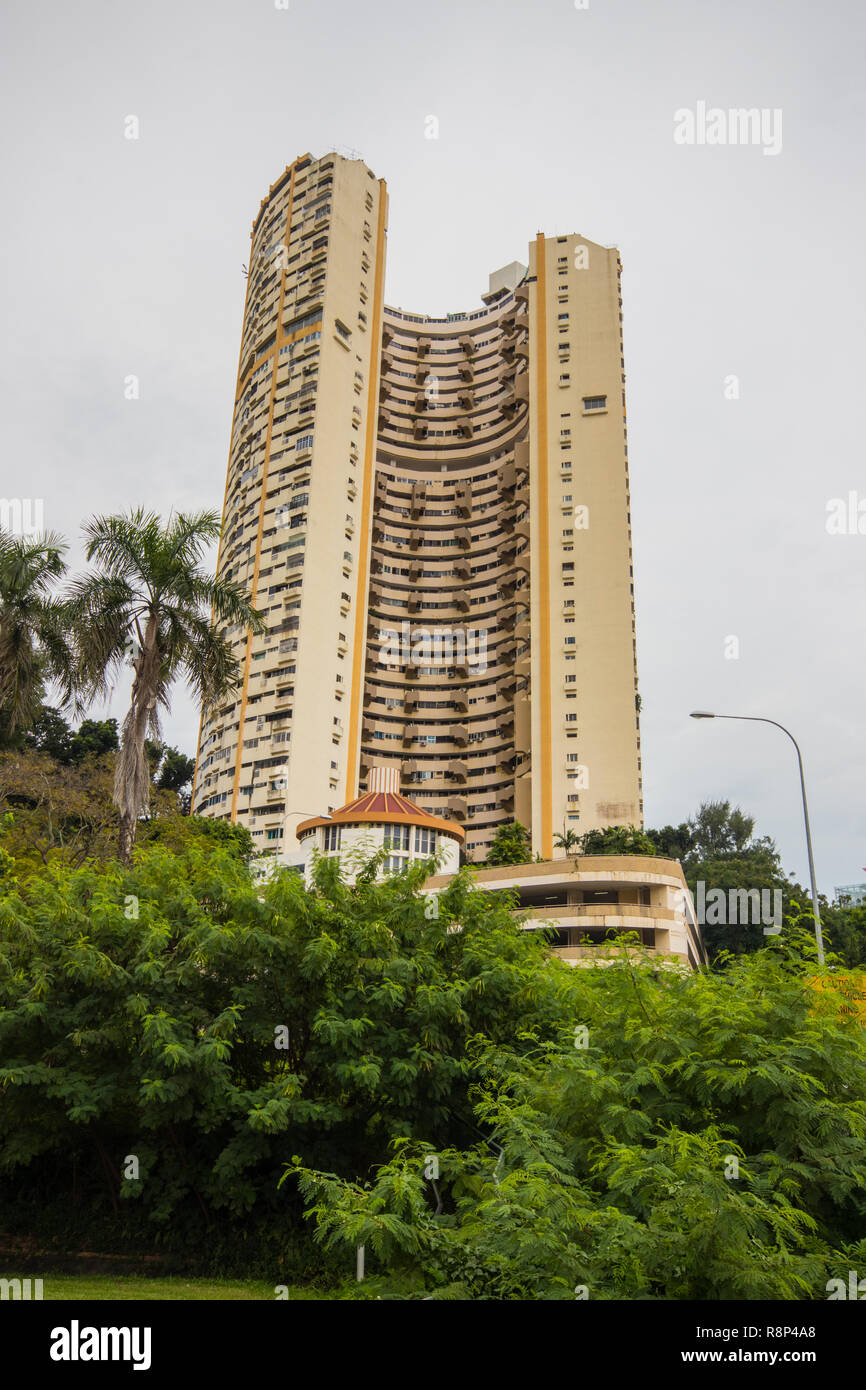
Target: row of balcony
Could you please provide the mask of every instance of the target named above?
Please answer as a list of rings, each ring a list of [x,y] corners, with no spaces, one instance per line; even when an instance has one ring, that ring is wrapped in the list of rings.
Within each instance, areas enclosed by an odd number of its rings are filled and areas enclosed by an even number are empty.
[[[406,429],[410,422],[414,438],[420,440],[427,438],[430,427],[427,422],[429,402],[424,393],[418,393],[413,402],[391,401],[386,390],[385,397],[388,403],[380,403],[378,422],[379,431]],[[504,394],[499,400],[484,403],[483,413],[498,410],[507,422],[513,420],[519,407],[529,403],[529,375],[525,372],[504,381]],[[456,425],[458,433],[465,438],[472,438],[476,432],[496,429],[500,422],[496,420],[471,419],[443,412],[437,416],[437,423]],[[460,399],[461,408],[468,412],[475,408],[475,398],[464,392]]]
[[[383,347],[380,360],[383,378],[390,373],[400,373],[400,385],[406,382],[406,370],[413,367],[416,384],[421,385],[433,375],[443,379],[442,373],[434,368],[428,355],[432,344],[430,339],[421,339],[417,346],[425,345],[416,355],[416,344],[398,344],[406,355],[401,355],[392,350],[393,335],[388,324],[383,327]],[[498,344],[492,349],[488,347],[483,357],[492,357],[497,352],[509,363],[529,360],[528,322],[525,316],[518,316],[504,332]],[[452,373],[465,383],[472,383],[485,373],[498,370],[494,361],[484,362],[475,358],[475,352],[468,353],[462,342],[459,347],[453,347],[453,352],[464,351],[464,360],[439,364],[449,373],[443,378],[447,383]]]
[[[497,583],[497,595],[489,594],[485,601],[494,606],[503,599],[511,599],[520,590],[515,573],[511,572],[486,581]],[[408,576],[403,576],[379,586],[377,590],[380,597],[386,594],[393,594],[396,587],[416,583],[422,572],[424,562],[417,558],[408,565]],[[469,557],[464,553],[452,558],[452,567],[454,575],[459,579],[467,581],[471,579],[471,566]],[[384,574],[384,557],[374,551],[371,558],[371,572],[374,576]],[[432,588],[422,591],[434,597],[443,591]],[[520,571],[521,577],[527,567],[521,564]]]
[[[521,322],[526,323],[529,297],[529,284],[517,286],[514,292],[514,298],[498,322],[500,327],[511,330]],[[457,338],[458,347],[468,356],[474,355],[476,344],[473,335],[469,333],[462,333]],[[432,336],[425,333],[413,337],[412,341],[420,356],[429,352],[432,344]],[[386,345],[392,341],[397,331],[396,327],[387,319],[387,310],[383,327],[383,341]],[[437,346],[447,342],[454,341],[453,337],[444,338],[437,335],[436,340]]]
[[[519,643],[529,638],[530,624],[528,610],[523,604],[518,607],[508,602],[505,607],[497,606],[496,596],[490,596],[491,613],[475,614],[476,621],[482,622],[488,618],[495,620],[498,628],[505,628]],[[468,594],[462,590],[450,595],[444,590],[424,590],[410,589],[405,601],[408,613],[417,613],[425,595],[434,595],[438,599],[450,599],[450,605],[457,614],[467,614],[472,607]],[[371,607],[382,605],[385,597],[394,595],[394,588],[386,587],[373,579],[370,584]],[[431,620],[434,626],[448,616],[448,608],[437,608],[437,617]],[[507,649],[502,645],[499,650]]]
[[[414,405],[425,410],[446,397],[455,409],[458,402],[466,409],[474,408],[476,401],[476,389],[483,392],[502,384],[512,382],[518,375],[523,375],[522,366],[528,365],[529,353],[528,344],[516,341],[508,344],[506,360],[477,372],[467,363],[453,373],[432,373],[425,364],[419,364],[414,371],[415,380]],[[384,352],[382,359],[383,372],[380,378],[380,399],[395,397],[401,406],[410,405],[403,397],[412,394],[412,388],[400,368],[411,365],[408,361],[398,364],[390,353]],[[432,380],[436,385],[435,396],[431,394],[426,384]]]
[[[402,497],[400,502],[391,501],[388,490],[389,479],[383,473],[377,473],[374,488],[374,509],[384,506],[403,508],[406,499]],[[419,479],[412,483],[409,505],[410,514],[414,517],[422,515],[426,509],[427,497],[427,480]],[[467,480],[459,480],[455,485],[455,499],[457,509],[461,515],[468,517],[472,510],[472,491],[471,482]]]
[[[423,540],[435,542],[440,539],[444,543],[456,539],[462,548],[469,548],[475,540],[479,553],[491,548],[491,541],[500,554],[513,552],[522,540],[528,541],[530,536],[529,518],[525,513],[519,521],[515,520],[516,508],[509,517],[505,528],[507,535],[498,538],[494,532],[474,537],[468,527],[456,527],[446,524],[439,528],[412,528],[407,537],[411,548],[416,549]],[[381,543],[386,533],[386,528],[406,526],[406,518],[389,519],[377,514],[372,523],[373,544]],[[480,524],[489,524],[490,518],[482,518]]]
[[[509,673],[496,679],[496,694],[509,703],[528,688],[524,675],[528,674],[528,669],[522,675]],[[447,684],[452,707],[458,713],[469,714],[469,692],[464,688]],[[416,713],[419,700],[424,696],[426,687],[413,686],[402,691],[404,713],[411,714]],[[368,710],[372,702],[373,694],[368,685],[363,696],[364,707]],[[386,675],[379,676],[375,673],[368,676],[368,680],[378,680],[387,686],[388,682]],[[502,717],[507,711],[490,712],[490,718]],[[528,667],[528,653],[524,663]]]
[[[402,738],[403,744],[408,744],[423,736],[425,732],[436,725],[411,722],[403,726]],[[501,713],[496,722],[496,728],[500,737],[504,739],[510,736],[514,729],[514,716],[511,711]],[[460,745],[467,746],[469,741],[469,731],[467,726],[463,724],[448,728],[447,733],[449,738]],[[493,735],[495,730],[486,731]],[[376,722],[374,715],[372,722]]]
[[[529,441],[524,439],[514,442],[513,457],[502,461],[498,467],[497,481],[503,500],[500,516],[503,525],[510,529],[522,500],[521,495],[529,480]],[[398,486],[397,480],[377,471],[374,487],[374,508],[385,506],[397,508],[404,507],[407,499],[404,493],[393,493],[389,490]],[[464,517],[469,516],[473,508],[472,481],[464,478],[455,481],[455,496],[457,508]],[[428,494],[428,485],[426,479],[413,480],[409,502],[411,516],[419,516],[425,511]]]
[[[409,661],[401,668],[404,679],[414,682],[425,677],[432,685],[440,686],[452,679],[468,680],[474,664],[464,655],[454,654],[438,665],[417,665]],[[479,674],[479,678],[495,681],[498,686],[503,679],[503,673],[497,673],[496,668],[507,664],[506,683],[510,684],[515,675],[529,674],[531,662],[529,650],[520,651],[520,645],[516,639],[509,639],[500,645],[491,656],[487,671]],[[366,669],[374,677],[383,660],[379,640],[370,640],[368,644],[366,655]],[[453,670],[454,678],[448,675]]]

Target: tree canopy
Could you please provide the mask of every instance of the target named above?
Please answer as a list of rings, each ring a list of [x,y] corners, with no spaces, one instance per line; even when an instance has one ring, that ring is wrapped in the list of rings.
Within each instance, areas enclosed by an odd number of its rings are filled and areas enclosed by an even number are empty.
[[[691,973],[624,949],[612,962],[570,969],[463,870],[435,900],[419,891],[432,862],[380,881],[374,863],[347,887],[333,858],[318,861],[309,889],[290,871],[256,886],[236,849],[190,829],[174,844],[140,845],[131,864],[52,865],[23,879],[7,854],[0,883],[0,1196],[73,1201],[76,1190],[111,1212],[135,1209],[155,1231],[181,1232],[192,1243],[223,1225],[295,1230],[303,1207],[334,1251],[368,1244],[372,1273],[400,1296],[573,1298],[578,1287],[594,1298],[810,1298],[866,1247],[866,1073],[863,1028],[844,1008],[831,972],[815,990],[814,946],[803,922],[791,917],[782,936],[718,972]],[[140,1166],[134,1182],[123,1175],[130,1154]]]
[[[224,629],[231,624],[262,632],[264,620],[251,606],[242,587],[233,581],[208,575],[201,563],[207,546],[220,535],[220,522],[215,513],[177,514],[164,521],[156,514],[139,508],[126,514],[93,518],[85,525],[86,555],[93,568],[70,583],[62,606],[72,635],[73,657],[68,687],[82,709],[107,692],[125,663],[132,662],[133,682],[129,708],[122,726],[120,752],[115,764],[114,799],[119,811],[118,854],[125,861],[129,860],[140,814],[148,809],[151,782],[146,743],[160,738],[159,712],[169,707],[172,687],[179,678],[185,681],[205,708],[237,686],[241,671]]]
[[[531,862],[533,857],[529,832],[519,821],[502,824],[497,830],[488,850],[486,861],[487,866],[500,866],[513,865]]]
[[[53,533],[27,538],[13,537],[0,529],[0,733],[8,740],[31,725],[40,710],[46,682],[69,677],[70,661],[66,615],[56,593],[56,583],[66,572],[65,560],[66,542]]]

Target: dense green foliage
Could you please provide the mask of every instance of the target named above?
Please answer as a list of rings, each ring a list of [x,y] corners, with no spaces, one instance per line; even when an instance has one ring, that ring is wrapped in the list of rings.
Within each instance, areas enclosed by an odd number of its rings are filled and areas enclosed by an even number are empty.
[[[531,862],[533,858],[530,835],[527,829],[517,821],[500,825],[490,845],[486,859],[487,866],[506,866]]]
[[[612,826],[601,829],[588,831],[580,838],[581,853],[588,855],[656,855],[656,846],[649,836],[639,829],[631,826]]]
[[[444,1141],[469,1137],[463,1123],[473,1073],[466,1043],[477,1033],[505,1043],[517,1035],[528,1015],[550,1036],[566,1010],[562,973],[547,967],[542,943],[516,929],[510,914],[459,879],[440,897],[438,919],[430,921],[417,888],[426,868],[417,865],[405,880],[365,881],[351,891],[338,882],[333,861],[320,864],[311,893],[290,872],[259,888],[253,884],[239,853],[186,822],[179,846],[143,848],[132,868],[89,864],[73,871],[58,863],[16,885],[12,874],[0,903],[0,1175],[20,1193],[29,1183],[52,1199],[62,1194],[141,1204],[153,1222],[209,1230],[217,1220],[277,1219],[287,1206],[275,1188],[288,1145],[353,1177],[384,1156],[392,1137],[423,1132]],[[128,1154],[140,1160],[139,1181],[121,1176]]]
[[[118,745],[116,720],[85,721],[74,731],[59,713],[46,707],[33,729],[21,738],[20,745],[0,751],[0,813],[14,813],[6,832],[6,844],[18,861],[21,872],[40,867],[54,859],[76,866],[94,858],[104,862],[116,856],[118,815],[113,796]],[[148,817],[140,822],[138,834],[146,840],[157,838],[177,842],[177,817],[189,814],[189,778],[194,763],[175,749],[160,743],[147,747],[154,784]],[[252,843],[243,827],[227,827],[208,821],[215,834],[239,832],[249,855]]]
[[[155,785],[162,790],[171,790],[180,793],[190,785],[195,769],[195,760],[183,754],[175,748],[163,745],[160,751],[160,763],[155,779]]]
[[[683,870],[692,893],[697,898],[700,883],[705,896],[720,888],[727,896],[733,889],[779,892],[783,915],[796,915],[812,904],[810,893],[785,872],[773,839],[767,836],[759,837],[754,834],[754,820],[726,801],[703,802],[695,816],[678,830],[689,834],[681,857]],[[821,899],[819,905],[826,937],[850,968],[866,959],[866,938],[863,934],[866,915]],[[750,922],[716,924],[708,911],[701,928],[704,942],[711,960],[721,953],[738,955],[761,949],[766,941],[761,924]]]
[[[522,933],[504,902],[473,887],[467,871],[439,895],[435,914],[419,889],[430,864],[378,881],[374,861],[353,889],[340,882],[335,860],[320,860],[310,890],[291,872],[256,887],[238,841],[181,818],[177,842],[140,846],[131,867],[54,864],[22,880],[6,855],[0,893],[0,1195],[8,1211],[67,1208],[76,1231],[109,1227],[193,1256],[202,1270],[230,1273],[246,1265],[278,1283],[280,1271],[315,1270],[301,1231],[306,1203],[330,1252],[319,1257],[319,1270],[346,1271],[355,1243],[368,1246],[372,1274],[401,1296],[571,1298],[585,1286],[590,1298],[817,1298],[866,1235],[866,1052],[863,1031],[831,989],[814,990],[810,937],[793,922],[765,948],[715,974],[692,975],[625,951],[615,961],[574,970],[550,957],[535,933]],[[138,1177],[125,1176],[131,1155],[138,1160]]]
[[[817,1001],[807,982],[811,937],[789,928],[788,937],[716,975],[684,977],[627,957],[611,967],[575,970],[570,981],[573,1015],[587,1029],[531,1052],[477,1042],[475,1116],[495,1142],[438,1151],[435,1144],[397,1142],[394,1156],[366,1182],[349,1182],[295,1162],[320,1238],[329,1249],[364,1244],[372,1254],[371,1267],[408,1291],[434,1297],[786,1299],[826,1298],[826,1282],[866,1255],[866,1051],[862,1027],[839,1012],[839,999]]]
[[[119,746],[116,720],[112,718],[99,721],[85,719],[74,731],[61,712],[50,706],[43,706],[26,735],[26,746],[43,753],[62,766],[78,765],[87,757],[118,751]]]

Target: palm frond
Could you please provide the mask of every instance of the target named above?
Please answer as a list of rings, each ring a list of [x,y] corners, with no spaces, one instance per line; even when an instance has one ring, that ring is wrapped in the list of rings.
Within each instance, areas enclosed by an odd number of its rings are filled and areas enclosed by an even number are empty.
[[[122,727],[121,748],[116,765],[115,801],[121,813],[121,855],[128,858],[137,817],[149,804],[150,766],[145,750],[146,737],[159,738],[159,710],[169,708],[172,684],[184,677],[206,705],[237,687],[241,672],[227,639],[210,623],[210,610],[223,624],[239,624],[259,632],[265,629],[264,616],[252,608],[241,586],[207,576],[199,566],[207,548],[221,533],[215,512],[178,513],[163,523],[156,513],[140,508],[123,515],[93,518],[85,528],[88,558],[97,568],[69,585],[64,602],[74,646],[74,665],[68,684],[80,702],[104,696],[128,656],[130,638],[136,634],[140,643],[133,664],[135,673],[130,705]]]
[[[70,669],[71,657],[57,601],[52,592],[56,581],[65,573],[65,541],[54,532],[23,538],[0,532],[0,703],[12,731],[32,722],[38,713],[46,679],[64,679]]]
[[[160,519],[157,513],[138,508],[127,514],[92,518],[84,527],[84,534],[87,542],[86,553],[88,561],[97,561],[108,574],[132,580],[137,575],[140,579],[146,574],[149,558],[157,548],[161,532]]]
[[[215,511],[202,511],[194,514],[179,513],[174,519],[166,535],[166,545],[167,557],[172,564],[181,564],[185,570],[192,571],[197,567],[210,544],[219,538],[221,531],[221,522]]]

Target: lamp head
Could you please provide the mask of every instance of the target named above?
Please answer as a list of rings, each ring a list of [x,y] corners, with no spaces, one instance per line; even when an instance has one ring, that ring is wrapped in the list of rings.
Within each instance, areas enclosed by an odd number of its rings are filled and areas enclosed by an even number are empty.
[[[690,717],[694,719],[702,719],[715,718],[716,716],[714,713],[700,710],[691,712]]]

